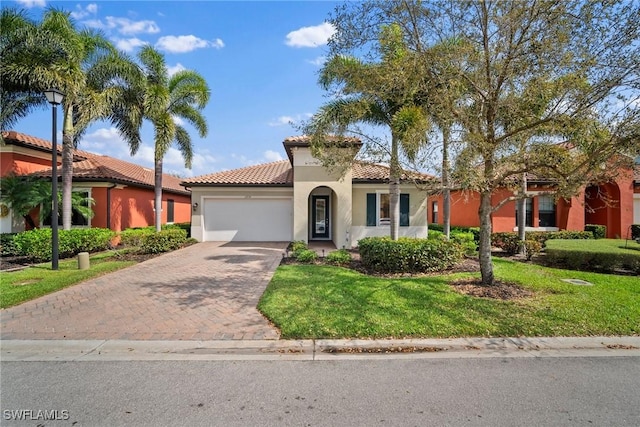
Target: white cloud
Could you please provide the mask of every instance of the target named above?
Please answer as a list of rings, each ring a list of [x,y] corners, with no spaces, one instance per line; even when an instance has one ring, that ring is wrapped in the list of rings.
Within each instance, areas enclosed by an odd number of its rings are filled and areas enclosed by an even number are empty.
[[[318,66],[323,66],[327,59],[326,56],[319,56],[312,60],[307,60],[307,62],[313,65]]]
[[[26,8],[39,7],[45,7],[46,5],[46,0],[16,0],[21,6]]]
[[[96,3],[92,3],[83,8],[80,4],[76,5],[76,10],[70,13],[71,17],[75,19],[82,19],[88,17],[86,16],[95,15],[97,12],[98,7]]]
[[[284,160],[280,153],[272,150],[266,150],[263,155],[266,161],[272,162]]]
[[[303,114],[298,114],[294,117],[285,115],[279,117],[269,122],[267,126],[274,127],[289,125],[294,125],[305,119],[312,117],[312,113],[305,113]]]
[[[273,162],[283,160],[282,154],[272,150],[266,150],[260,158],[254,159],[256,158],[251,159],[243,155],[231,154],[231,157],[239,162],[242,166],[251,166],[260,164]]]
[[[123,39],[113,38],[114,41],[117,48],[125,52],[131,52],[137,48],[149,43],[137,38],[133,38]]]
[[[148,34],[154,34],[160,32],[160,29],[154,21],[149,20],[133,21],[127,18],[110,16],[106,16],[104,23],[102,20],[92,20],[82,21],[87,26],[103,30],[114,30],[123,35],[131,35],[143,33]]]
[[[272,127],[281,126],[291,124],[296,121],[293,117],[289,116],[281,116],[279,117],[273,121],[269,122],[268,125]]]
[[[287,34],[285,44],[294,47],[318,47],[327,44],[329,38],[334,34],[336,30],[334,26],[327,22],[321,24],[316,26],[303,27]]]
[[[181,126],[185,124],[185,121],[179,117],[177,116],[172,116],[172,118],[175,124],[179,126]]]
[[[162,36],[155,45],[160,49],[172,53],[186,53],[201,48],[213,47],[214,48],[219,49],[224,47],[224,42],[219,38],[212,41],[201,39],[193,35],[173,36]]]
[[[185,68],[181,63],[177,63],[175,66],[171,66],[167,67],[167,69],[169,76],[172,76],[177,73],[177,72],[186,70],[186,66]]]

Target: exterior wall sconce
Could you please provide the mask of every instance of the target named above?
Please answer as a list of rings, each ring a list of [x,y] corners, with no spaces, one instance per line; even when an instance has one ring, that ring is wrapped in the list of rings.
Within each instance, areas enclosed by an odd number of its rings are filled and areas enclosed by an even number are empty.
[[[194,202],[193,205],[193,211],[196,212],[198,207],[199,206],[197,202]]]

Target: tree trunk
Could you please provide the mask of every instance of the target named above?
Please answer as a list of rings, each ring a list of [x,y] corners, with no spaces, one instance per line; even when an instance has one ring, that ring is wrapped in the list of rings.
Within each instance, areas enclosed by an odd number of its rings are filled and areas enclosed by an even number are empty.
[[[523,172],[520,193],[521,191],[521,197],[518,201],[518,209],[517,213],[518,227],[518,236],[520,241],[524,242],[526,238],[526,203],[527,199],[523,197],[525,197],[527,189],[527,174]],[[526,257],[526,248],[524,244],[521,244],[520,249],[520,254]]]
[[[392,141],[390,167],[389,196],[390,234],[391,240],[397,240],[399,233],[399,229],[400,205],[399,201],[400,197],[400,184],[401,170],[398,157],[398,141],[395,135],[392,135]]]
[[[450,191],[449,172],[450,168],[449,155],[448,151],[449,147],[450,130],[448,125],[444,125],[442,130],[443,142],[442,178],[443,196],[443,231],[448,239],[450,236]]]
[[[154,185],[155,197],[154,207],[155,219],[155,226],[156,232],[161,231],[162,217],[162,180],[163,158],[156,158],[155,163]]]
[[[62,179],[62,224],[64,230],[71,230],[72,208],[73,169],[74,132],[72,112],[71,108],[66,105],[63,108],[63,136],[62,159],[61,175]]]
[[[491,256],[491,235],[492,231],[491,216],[492,211],[491,200],[491,191],[483,191],[481,194],[481,198],[479,211],[480,223],[479,257],[482,281],[482,285],[493,285],[494,281],[493,268]]]

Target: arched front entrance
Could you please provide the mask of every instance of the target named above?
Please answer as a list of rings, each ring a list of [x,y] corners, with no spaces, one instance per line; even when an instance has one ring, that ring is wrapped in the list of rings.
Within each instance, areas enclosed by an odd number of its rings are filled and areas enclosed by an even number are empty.
[[[607,184],[595,185],[587,187],[585,191],[585,224],[605,225],[607,230],[606,234],[607,238],[618,238],[623,235],[621,228],[620,190],[616,183],[608,183]]]
[[[331,188],[324,186],[320,186],[313,189],[309,195],[308,206],[309,217],[308,220],[309,227],[308,234],[309,241],[331,241],[335,233],[335,221],[337,209],[335,193]]]

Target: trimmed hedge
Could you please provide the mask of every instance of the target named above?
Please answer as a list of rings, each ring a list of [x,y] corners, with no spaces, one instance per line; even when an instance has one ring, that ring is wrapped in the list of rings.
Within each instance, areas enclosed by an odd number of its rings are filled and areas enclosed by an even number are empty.
[[[594,234],[589,231],[570,231],[564,230],[562,231],[556,231],[548,232],[540,231],[526,232],[525,241],[534,241],[540,244],[541,248],[544,247],[547,240],[554,240],[561,239],[565,240],[594,239]],[[515,255],[519,250],[522,244],[516,232],[500,232],[496,233],[492,233],[491,240],[493,246],[501,249],[508,255]],[[529,245],[530,249],[535,251],[538,246],[524,243]]]
[[[66,258],[71,257],[81,252],[95,252],[108,249],[110,246],[110,242],[116,233],[108,229],[98,228],[81,228],[83,229],[59,230],[58,250],[60,258]],[[52,260],[52,233],[50,228],[42,228],[18,233],[14,238],[14,242],[21,255],[26,256],[37,262],[44,262]]]
[[[418,273],[444,270],[453,266],[462,259],[463,251],[460,245],[453,241],[433,239],[400,238],[394,241],[387,237],[368,237],[360,240],[358,244],[362,263],[367,268],[380,273]]]
[[[546,254],[546,262],[551,266],[576,270],[606,272],[613,272],[618,269],[625,269],[640,274],[640,251],[630,249],[626,250],[622,248],[611,246],[582,245],[578,248],[572,245],[568,246],[564,241],[559,240],[547,243]]]
[[[140,252],[148,254],[162,253],[178,249],[186,243],[187,239],[187,233],[185,230],[178,228],[170,228],[145,236],[140,247]]]
[[[20,254],[19,249],[14,242],[14,238],[16,235],[16,233],[2,233],[0,236],[0,251],[2,256],[19,256]]]
[[[144,228],[132,228],[124,230],[120,232],[120,244],[124,246],[135,247],[140,247],[144,241],[145,237],[155,233],[155,229],[146,227]]]
[[[587,232],[591,232],[593,235],[595,239],[602,239],[606,237],[606,226],[602,225],[592,224],[586,224],[584,230]]]

